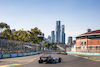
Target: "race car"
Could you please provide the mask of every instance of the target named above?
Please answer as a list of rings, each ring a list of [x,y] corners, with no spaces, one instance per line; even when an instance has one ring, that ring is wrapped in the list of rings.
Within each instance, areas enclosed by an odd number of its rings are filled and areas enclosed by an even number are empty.
[[[57,59],[58,58],[54,58],[50,55],[46,57],[40,57],[38,61],[38,63],[44,63],[42,62],[50,63],[54,63],[61,62],[62,61],[61,57]]]

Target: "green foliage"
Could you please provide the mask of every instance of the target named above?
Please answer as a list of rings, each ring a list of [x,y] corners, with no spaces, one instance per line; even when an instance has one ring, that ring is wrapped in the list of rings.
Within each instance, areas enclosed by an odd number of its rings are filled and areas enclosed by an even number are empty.
[[[57,50],[57,45],[56,44],[52,44],[52,48],[53,50]]]
[[[0,24],[0,28],[10,28],[10,26],[5,23],[1,22]]]
[[[20,30],[18,31],[14,31],[12,37],[13,35],[13,40],[25,41],[26,43],[28,40],[28,36],[29,38],[27,31]]]
[[[12,34],[10,29],[5,29],[2,33],[1,37],[8,39],[10,39]]]
[[[47,42],[43,45],[49,49],[56,50],[57,50],[57,45],[55,43],[51,43]],[[50,47],[51,47],[51,48],[50,49]]]
[[[49,49],[52,44],[48,42],[47,42],[43,45]]]
[[[36,35],[41,35],[41,31],[40,30],[39,31],[37,27],[33,29],[30,30],[32,31],[26,31],[20,30],[12,32],[10,29],[5,29],[2,33],[1,37],[8,39],[15,40],[28,42],[37,43],[41,42],[43,39],[43,37],[39,37]],[[0,25],[1,28],[7,27],[6,28],[8,27],[7,24],[3,23],[0,23],[1,27]]]
[[[33,42],[34,43],[38,43],[42,41],[43,39],[43,37],[38,37],[38,35],[41,35],[41,31],[39,30],[38,29],[37,27],[33,29],[30,30],[32,31],[28,31],[29,33],[29,40]]]

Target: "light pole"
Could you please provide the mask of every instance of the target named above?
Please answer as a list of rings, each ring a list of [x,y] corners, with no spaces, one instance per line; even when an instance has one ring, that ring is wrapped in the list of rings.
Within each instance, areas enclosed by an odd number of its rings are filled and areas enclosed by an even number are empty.
[[[39,38],[43,38],[42,42],[39,43],[41,43],[43,47],[43,52],[44,50],[44,41],[45,43],[43,35],[38,35]]]

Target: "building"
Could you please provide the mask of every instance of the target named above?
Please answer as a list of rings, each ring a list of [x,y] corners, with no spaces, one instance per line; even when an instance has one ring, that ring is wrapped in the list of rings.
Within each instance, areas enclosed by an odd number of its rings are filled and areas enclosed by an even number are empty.
[[[62,41],[61,41],[64,45],[65,43],[65,27],[66,26],[62,25],[62,31],[61,35],[62,33],[61,37]]]
[[[70,35],[68,38],[68,45],[72,45],[72,37]]]
[[[51,43],[55,43],[55,32],[53,30],[51,33]]]
[[[51,43],[51,36],[47,36],[49,37],[47,38],[49,43]]]
[[[76,40],[73,40],[72,44],[75,45],[76,44]]]
[[[88,29],[87,32],[76,37],[76,51],[79,52],[87,52],[100,53],[100,30],[97,30],[91,31],[91,29]]]
[[[56,21],[56,43],[59,43],[60,41],[60,32],[61,30],[60,21]]]
[[[57,35],[54,35],[54,43],[56,43],[56,37],[55,36]]]
[[[17,30],[15,29],[10,30],[12,31],[12,33]]]

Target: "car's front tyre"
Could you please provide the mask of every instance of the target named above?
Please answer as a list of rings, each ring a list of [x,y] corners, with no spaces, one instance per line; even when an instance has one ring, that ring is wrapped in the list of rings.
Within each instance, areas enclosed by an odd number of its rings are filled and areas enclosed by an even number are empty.
[[[38,63],[43,63],[43,60],[38,60]]]

